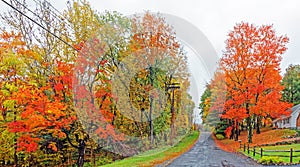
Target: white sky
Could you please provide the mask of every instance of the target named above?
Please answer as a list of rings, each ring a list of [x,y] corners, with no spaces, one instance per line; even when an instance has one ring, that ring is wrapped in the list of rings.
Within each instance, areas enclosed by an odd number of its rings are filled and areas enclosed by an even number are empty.
[[[106,10],[112,11],[114,10],[127,15],[138,13],[148,10],[152,12],[158,12],[171,14],[185,19],[199,28],[207,37],[213,45],[220,56],[224,47],[224,42],[227,38],[226,36],[236,23],[243,21],[256,24],[256,25],[267,24],[273,24],[277,33],[282,35],[285,34],[290,38],[290,42],[288,45],[288,50],[283,57],[282,66],[283,71],[290,63],[300,64],[300,55],[298,55],[298,47],[300,44],[300,0],[247,0],[249,1],[234,0],[165,0],[90,0],[91,6],[100,12]]]
[[[157,12],[171,14],[187,20],[199,28],[207,37],[213,45],[220,57],[225,46],[224,42],[227,38],[226,36],[236,23],[240,23],[242,21],[252,23],[256,25],[267,24],[273,24],[277,34],[282,35],[286,34],[290,38],[290,42],[288,45],[288,50],[283,57],[282,66],[283,72],[289,64],[300,64],[300,57],[298,54],[300,42],[300,0],[248,0],[246,1],[236,0],[173,0],[87,0],[96,11],[101,12],[106,10],[111,11],[117,11],[125,15],[129,15],[137,13],[141,13],[148,9],[152,12]],[[67,0],[49,0],[53,6],[60,10],[64,9],[67,2]],[[0,3],[0,7],[4,5],[1,1]]]
[[[282,74],[289,64],[300,64],[300,55],[298,55],[300,48],[300,0],[249,0],[247,1],[235,0],[155,0],[86,0],[89,1],[92,7],[100,13],[106,10],[111,11],[117,11],[125,15],[129,15],[137,13],[141,13],[148,9],[152,12],[157,12],[171,14],[183,18],[196,26],[205,34],[214,47],[219,57],[221,56],[225,46],[224,42],[227,38],[226,36],[236,23],[240,23],[242,21],[252,23],[256,25],[267,24],[273,24],[274,27],[278,35],[282,35],[286,34],[290,39],[290,43],[288,45],[288,51],[284,54],[282,64]],[[192,67],[197,86],[202,93],[205,82],[209,78],[200,76],[206,75],[203,70],[195,71],[196,67]],[[64,10],[68,0],[49,0],[50,3],[59,10]],[[0,1],[0,9],[6,8],[4,3]],[[199,73],[199,77],[195,75]],[[200,95],[197,92],[196,95]]]

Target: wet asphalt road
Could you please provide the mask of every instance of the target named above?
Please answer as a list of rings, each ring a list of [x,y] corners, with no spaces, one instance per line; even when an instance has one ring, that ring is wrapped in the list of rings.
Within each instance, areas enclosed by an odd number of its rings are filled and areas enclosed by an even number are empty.
[[[169,163],[168,167],[261,167],[263,166],[256,163],[256,162],[251,159],[246,157],[239,154],[232,153],[226,152],[218,148],[212,138],[210,132],[201,132],[200,138],[199,138],[197,142],[192,149],[182,155],[176,159],[170,164]]]

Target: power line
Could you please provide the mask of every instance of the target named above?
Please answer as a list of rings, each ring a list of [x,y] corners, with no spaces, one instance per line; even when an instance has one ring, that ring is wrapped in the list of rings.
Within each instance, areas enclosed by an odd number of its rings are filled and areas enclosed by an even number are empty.
[[[42,18],[30,9],[25,5],[22,3],[16,0],[13,1],[17,3],[20,5],[25,9],[26,9],[30,12],[32,13],[41,20],[44,20]]]
[[[52,35],[56,38],[63,42],[65,44],[70,47],[76,51],[79,51],[76,48],[61,38],[52,32],[36,21],[31,18],[21,11],[15,7],[11,4],[9,3],[5,0],[0,0],[10,7],[15,10],[22,15],[37,25]]]
[[[46,3],[58,13],[62,16],[63,16],[63,13],[62,15],[58,9],[57,9],[50,3],[46,0],[44,0],[44,3]],[[33,0],[35,2],[41,4],[41,1]],[[59,15],[54,14],[57,16]],[[63,20],[62,18],[61,20]]]
[[[43,29],[53,36],[58,39],[65,44],[70,47],[77,52],[82,54],[83,53],[79,50],[78,50],[73,46],[66,41],[61,38],[54,33],[50,31],[50,30],[46,28],[42,25],[27,15],[21,11],[5,0],[0,0],[3,2],[14,10],[21,14],[21,15],[25,17]],[[42,20],[44,21],[43,18]]]
[[[72,26],[70,25],[71,21],[66,18],[64,18],[65,16],[57,9],[50,3],[46,0],[44,0],[44,4],[45,3],[50,6],[47,7],[50,7],[57,12],[58,13],[56,13],[51,10],[49,10],[50,13],[53,17],[61,22],[65,23],[68,27],[72,29]],[[40,5],[42,6],[45,5],[41,3],[43,2],[37,0],[33,0],[35,3]]]
[[[12,0],[16,3],[22,6],[22,7],[30,12],[38,18],[43,22],[46,22],[44,23],[48,24],[50,23],[46,21],[40,16],[30,9],[24,4],[20,2],[17,0]],[[56,13],[52,12],[53,11],[49,9],[49,14],[51,15],[60,22],[66,23],[65,24],[68,28],[68,30],[72,29],[71,25],[63,20],[64,19],[59,18],[59,17]],[[41,4],[41,2],[38,2],[35,0],[34,1],[36,4],[39,3],[39,5],[43,6],[45,4]],[[47,4],[52,6],[48,1]],[[56,10],[53,6],[52,8],[57,11],[57,8]],[[70,22],[69,19],[68,22]]]

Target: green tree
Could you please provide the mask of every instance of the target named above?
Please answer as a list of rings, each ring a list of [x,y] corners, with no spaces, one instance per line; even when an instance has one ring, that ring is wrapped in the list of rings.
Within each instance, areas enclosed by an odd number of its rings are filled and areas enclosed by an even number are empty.
[[[200,102],[199,108],[202,110],[200,112],[202,120],[204,124],[209,123],[206,121],[209,111],[209,110],[211,106],[211,93],[210,86],[211,85],[207,84],[204,92],[201,97]]]
[[[8,123],[15,122],[20,119],[20,115],[24,106],[22,104],[18,105],[17,102],[17,96],[19,89],[26,84],[26,66],[24,57],[25,57],[27,52],[24,48],[24,43],[21,39],[21,34],[9,33],[5,32],[1,34],[0,43],[0,78],[0,100],[3,122],[1,120],[2,127],[0,127],[5,129],[3,135],[7,135],[8,139],[13,136],[13,149],[9,149],[13,151],[13,156],[14,164],[18,166],[18,144],[19,134],[18,132],[14,132],[10,134],[5,131],[10,130],[8,127]],[[6,143],[7,145],[11,145],[12,143]]]
[[[287,68],[282,80],[281,83],[284,86],[283,95],[282,99],[287,102],[292,103],[295,105],[300,104],[300,65],[289,65],[289,67]]]

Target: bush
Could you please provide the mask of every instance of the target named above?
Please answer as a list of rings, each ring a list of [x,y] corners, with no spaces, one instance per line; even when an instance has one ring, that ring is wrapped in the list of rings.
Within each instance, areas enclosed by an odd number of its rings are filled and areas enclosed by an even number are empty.
[[[216,137],[218,140],[222,140],[226,138],[221,134],[217,134]]]
[[[259,161],[259,163],[266,165],[269,165],[280,164],[284,162],[278,158],[280,157],[270,156],[264,156],[266,157],[262,157]]]
[[[295,130],[288,129],[284,129],[282,130],[283,134],[282,138],[290,138],[297,137],[298,136],[298,132]]]

